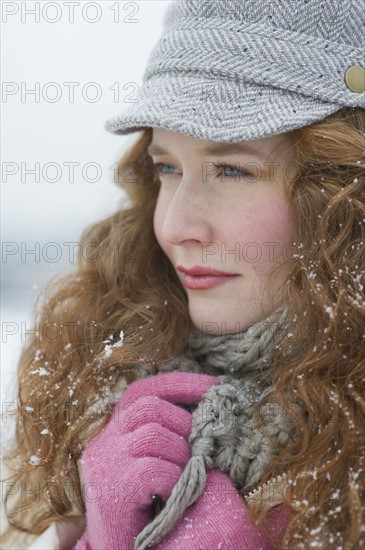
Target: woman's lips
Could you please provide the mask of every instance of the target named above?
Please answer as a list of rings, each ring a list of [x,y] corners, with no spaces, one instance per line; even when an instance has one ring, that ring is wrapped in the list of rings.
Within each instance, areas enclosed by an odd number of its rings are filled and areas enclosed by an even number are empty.
[[[189,275],[185,273],[184,274],[182,282],[186,288],[191,289],[197,290],[208,289],[224,283],[237,277],[239,275]]]

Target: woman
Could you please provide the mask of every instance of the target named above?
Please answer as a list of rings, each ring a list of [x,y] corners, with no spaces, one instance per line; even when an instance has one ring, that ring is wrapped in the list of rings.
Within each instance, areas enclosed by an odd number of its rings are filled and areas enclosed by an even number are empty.
[[[161,38],[150,56],[138,102],[106,124],[109,130],[121,133],[145,130],[120,161],[119,182],[129,195],[129,206],[83,232],[80,252],[87,243],[95,245],[95,256],[87,260],[80,254],[78,271],[49,289],[39,311],[40,337],[24,349],[19,366],[19,413],[17,439],[11,452],[20,458],[7,499],[9,522],[37,535],[56,522],[60,548],[181,548],[364,548],[364,304],[365,177],[364,172],[365,95],[363,41],[363,1],[325,4],[318,2],[214,2],[189,0],[169,4]],[[19,490],[22,482],[40,490],[42,499]],[[47,334],[51,322],[57,330],[56,341]],[[200,274],[210,268],[220,273]]]

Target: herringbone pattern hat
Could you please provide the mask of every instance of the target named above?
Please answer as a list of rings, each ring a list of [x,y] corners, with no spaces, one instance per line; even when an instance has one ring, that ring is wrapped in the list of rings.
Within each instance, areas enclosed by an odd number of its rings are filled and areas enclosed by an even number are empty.
[[[108,131],[125,134],[148,127],[161,127],[207,140],[228,142],[248,140],[280,133],[304,126],[324,118],[345,106],[365,108],[365,0],[174,0],[168,4],[164,18],[162,35],[150,54],[137,102],[129,105],[125,112],[108,120],[105,127]]]

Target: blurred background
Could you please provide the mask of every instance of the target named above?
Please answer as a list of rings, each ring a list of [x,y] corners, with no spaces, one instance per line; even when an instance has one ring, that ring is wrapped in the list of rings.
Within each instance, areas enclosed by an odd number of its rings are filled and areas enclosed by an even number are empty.
[[[124,111],[140,86],[147,59],[161,32],[162,20],[170,0],[107,1],[91,2],[79,1],[72,2],[1,2],[2,40],[1,164],[2,168],[1,199],[2,260],[1,267],[1,322],[2,330],[1,353],[1,396],[3,413],[16,398],[15,376],[18,358],[32,319],[35,300],[47,280],[57,274],[73,271],[79,238],[84,228],[115,211],[124,197],[114,182],[114,166],[122,152],[141,134],[135,133],[125,137],[109,133],[103,128],[106,120]]]

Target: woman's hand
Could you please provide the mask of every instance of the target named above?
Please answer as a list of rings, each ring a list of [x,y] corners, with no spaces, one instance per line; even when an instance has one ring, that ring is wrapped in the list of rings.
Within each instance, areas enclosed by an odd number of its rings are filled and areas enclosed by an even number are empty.
[[[184,372],[174,372],[152,376],[136,381],[127,388],[114,410],[108,424],[86,447],[82,454],[87,525],[85,533],[75,546],[75,550],[132,550],[135,536],[153,519],[156,512],[155,505],[156,500],[165,501],[170,495],[191,455],[188,439],[191,431],[191,413],[177,405],[196,405],[208,388],[220,382],[216,377]]]
[[[280,505],[270,511],[268,533],[264,533],[263,528],[255,525],[251,522],[246,505],[227,475],[216,469],[211,469],[207,475],[207,482],[203,493],[195,503],[190,506],[171,532],[167,534],[159,544],[153,547],[154,550],[259,550],[273,550],[281,547],[280,543],[288,521],[290,512],[286,506]]]

